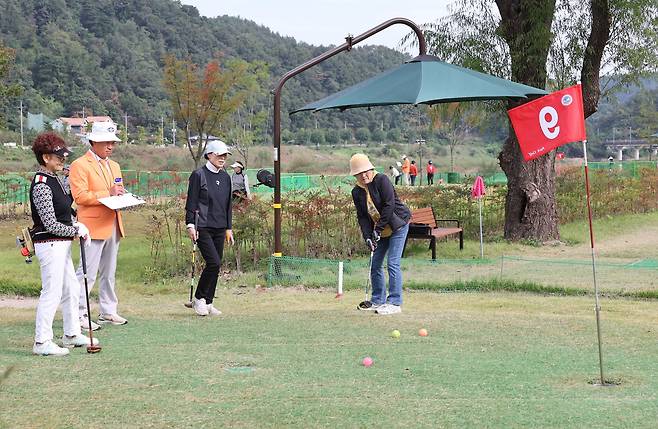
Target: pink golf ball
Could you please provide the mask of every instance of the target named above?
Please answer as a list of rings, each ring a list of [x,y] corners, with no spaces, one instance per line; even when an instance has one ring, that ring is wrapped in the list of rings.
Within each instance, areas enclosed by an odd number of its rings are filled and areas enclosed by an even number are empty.
[[[373,359],[370,357],[365,357],[364,359],[363,357],[362,363],[365,367],[369,367],[372,366],[373,362]]]

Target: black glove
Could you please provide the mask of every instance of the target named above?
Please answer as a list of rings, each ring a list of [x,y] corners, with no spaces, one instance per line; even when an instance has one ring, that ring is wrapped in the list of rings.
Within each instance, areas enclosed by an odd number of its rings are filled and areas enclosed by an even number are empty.
[[[378,242],[380,239],[380,235],[375,231],[374,230],[370,237],[366,239],[366,244],[371,251],[375,251],[377,247]]]

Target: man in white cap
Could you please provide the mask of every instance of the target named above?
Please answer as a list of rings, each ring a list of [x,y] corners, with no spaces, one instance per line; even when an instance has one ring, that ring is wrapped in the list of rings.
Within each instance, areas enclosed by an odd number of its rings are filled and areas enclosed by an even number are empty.
[[[248,179],[247,175],[244,172],[244,164],[240,161],[235,161],[230,167],[234,169],[234,173],[231,177],[232,185],[232,193],[235,203],[245,199],[250,200],[251,196]]]
[[[120,141],[116,134],[116,125],[112,122],[94,122],[90,133],[86,135],[90,145],[90,150],[71,164],[69,177],[72,195],[77,205],[77,219],[88,227],[92,241],[86,251],[86,265],[89,290],[93,287],[98,274],[100,274],[99,289],[100,314],[98,320],[101,324],[124,325],[128,321],[117,313],[118,299],[115,289],[115,275],[119,242],[124,233],[120,210],[113,210],[100,203],[99,199],[110,196],[117,196],[125,193],[119,164],[109,159],[116,143]],[[77,269],[76,275],[81,285],[81,296],[79,302],[80,323],[82,328],[87,330],[89,325],[86,312],[86,299],[82,264]],[[100,325],[91,322],[92,330],[100,329]]]

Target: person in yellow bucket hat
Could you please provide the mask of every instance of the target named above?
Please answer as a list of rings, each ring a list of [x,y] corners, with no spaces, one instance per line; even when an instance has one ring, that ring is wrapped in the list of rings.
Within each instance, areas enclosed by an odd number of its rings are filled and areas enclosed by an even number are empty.
[[[391,182],[384,174],[378,174],[366,154],[354,154],[350,160],[350,174],[355,177],[357,182],[352,191],[352,196],[356,210],[357,219],[366,245],[371,252],[370,277],[372,284],[372,294],[370,299],[360,303],[357,308],[364,311],[373,311],[377,314],[386,315],[400,313],[402,302],[402,273],[400,267],[401,258],[409,228],[412,211],[399,199]],[[386,256],[389,278],[388,295],[386,289],[386,283],[382,266]]]

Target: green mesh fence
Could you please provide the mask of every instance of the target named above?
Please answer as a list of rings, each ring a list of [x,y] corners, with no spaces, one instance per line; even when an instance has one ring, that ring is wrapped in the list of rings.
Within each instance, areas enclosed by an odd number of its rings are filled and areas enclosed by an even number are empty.
[[[160,171],[145,171],[123,170],[124,186],[131,192],[152,201],[172,197],[185,195],[190,172]],[[311,175],[300,173],[282,173],[281,178],[281,192],[309,190],[324,190],[328,189],[349,192],[354,185],[354,178],[348,175]],[[23,208],[17,206],[26,204],[29,199],[29,187],[33,172],[24,173],[8,173],[0,176],[0,206],[13,206],[0,208],[2,210],[9,211]],[[613,163],[605,162],[592,162],[588,164],[592,170],[610,170],[626,176],[637,178],[641,176],[644,168],[656,169],[658,165],[655,161],[626,161]],[[434,174],[434,183],[462,183],[468,179],[469,185],[473,176],[467,176],[454,172],[449,173],[443,172]],[[256,176],[258,169],[245,170],[254,193],[267,194],[274,192],[271,188],[264,186],[253,187],[258,183]],[[499,172],[485,177],[485,183],[489,185],[506,184],[508,180],[503,172]]]
[[[508,280],[517,283],[528,282],[549,287],[554,287],[577,290],[583,293],[593,293],[592,260],[525,258],[513,256],[504,256],[494,259],[446,259],[430,260],[411,258],[403,258],[401,264],[405,289],[431,289],[442,290],[441,286],[462,282],[498,280]],[[339,286],[339,260],[312,259],[295,257],[271,257],[267,273],[268,286],[288,286],[325,287],[336,291]],[[596,262],[597,284],[602,293],[617,294],[621,295],[646,291],[658,291],[658,260],[652,259],[627,260],[621,259],[607,259]],[[368,274],[368,259],[343,261],[342,290],[357,290],[365,287]]]
[[[640,177],[642,173],[642,169],[654,169],[658,168],[658,162],[654,161],[626,161],[620,162],[617,161],[613,162],[589,162],[588,167],[592,170],[607,170],[616,172],[636,178]]]
[[[269,261],[267,277],[267,286],[295,286],[331,288],[336,291],[341,287],[346,290],[365,287],[368,273],[368,261],[342,261],[326,259],[315,259],[285,256],[277,257],[272,256]],[[342,264],[342,284],[340,271]]]

